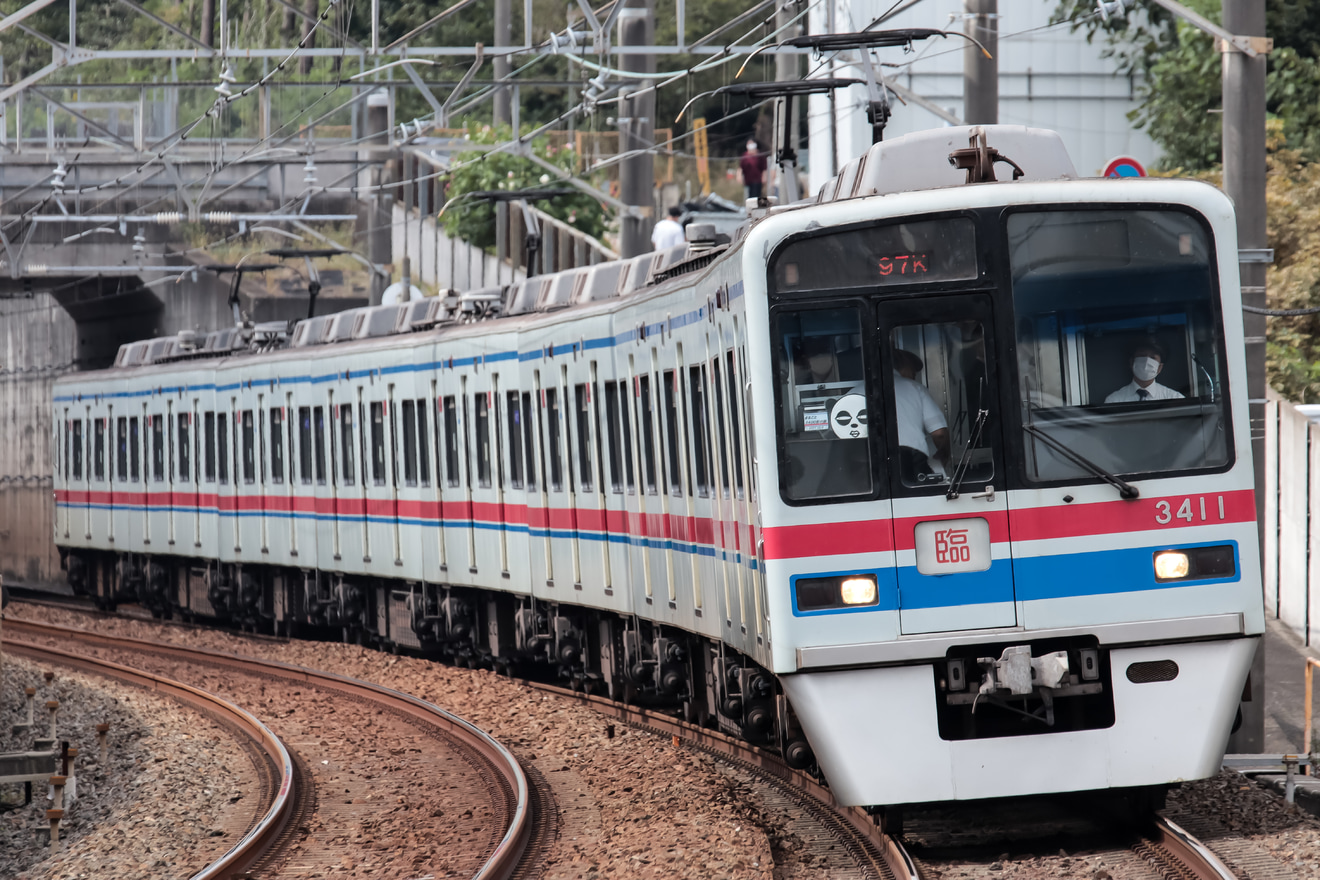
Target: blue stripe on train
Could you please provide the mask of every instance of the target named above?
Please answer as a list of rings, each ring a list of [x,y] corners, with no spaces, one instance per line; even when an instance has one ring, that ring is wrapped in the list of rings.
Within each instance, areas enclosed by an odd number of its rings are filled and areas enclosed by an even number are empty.
[[[581,350],[617,347],[633,341],[637,337],[635,328],[616,335],[562,344],[552,344],[526,352],[508,351],[416,364],[401,364],[365,370],[347,371],[347,378],[365,378],[375,375],[432,372],[451,367],[456,368],[501,361],[535,361],[547,356],[553,357],[574,355]],[[242,389],[244,382],[219,385],[210,383],[133,391],[107,392],[90,392],[84,395],[60,395],[53,398],[56,403],[77,401],[80,397],[116,399],[153,396],[158,390],[164,395],[206,390],[224,392]],[[318,384],[339,379],[345,374],[331,373],[316,376],[304,375],[273,378],[279,384]],[[672,318],[669,323],[670,330],[705,321],[705,305]],[[662,333],[666,328],[664,322],[646,325],[647,337]],[[730,286],[730,302],[743,294],[743,283],[739,281]],[[249,380],[248,385],[270,383],[271,378]]]

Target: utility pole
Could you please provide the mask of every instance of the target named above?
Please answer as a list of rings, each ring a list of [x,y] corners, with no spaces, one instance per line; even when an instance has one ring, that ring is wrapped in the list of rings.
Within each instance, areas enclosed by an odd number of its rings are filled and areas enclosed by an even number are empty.
[[[1263,308],[1266,304],[1266,273],[1265,250],[1267,246],[1265,191],[1266,175],[1266,46],[1257,46],[1257,56],[1228,49],[1222,41],[1217,41],[1222,52],[1223,138],[1223,190],[1235,203],[1243,305]],[[1266,392],[1265,361],[1266,316],[1243,312],[1252,453],[1255,473],[1257,522],[1264,527],[1264,409]],[[1264,710],[1265,662],[1263,641],[1257,650],[1248,685],[1251,700],[1241,703],[1242,725],[1230,741],[1229,750],[1238,753],[1258,753],[1264,748]],[[1222,0],[1223,27],[1232,35],[1244,37],[1265,37],[1266,0]],[[1260,532],[1262,560],[1264,532]]]
[[[621,251],[624,258],[636,256],[651,250],[650,234],[654,219],[654,155],[650,152],[642,152],[620,162],[620,199],[624,204],[637,207],[636,214],[622,218]],[[651,149],[654,139],[655,95],[653,91],[640,96],[630,97],[620,103],[622,116],[619,120],[619,149],[621,153]],[[653,41],[654,23],[652,0],[627,0],[619,18],[618,46],[652,45]],[[654,72],[655,62],[654,55],[628,54],[621,57],[619,65],[622,70],[633,72]],[[630,92],[642,88],[646,83],[638,79],[627,87]]]
[[[201,26],[200,41],[204,44],[209,47],[214,45],[215,0],[203,0],[201,7]]]
[[[998,24],[997,0],[964,0],[964,32],[984,46],[991,57],[987,58],[979,46],[969,41],[964,49],[964,119],[970,124],[994,124],[998,122],[998,57],[997,46]]]
[[[779,82],[795,81],[801,78],[801,69],[800,58],[797,54],[781,53],[775,55],[775,79]],[[799,100],[796,96],[787,96],[780,99],[779,115],[781,119],[786,115],[793,120],[801,119]],[[776,28],[782,28],[789,24],[798,11],[795,4],[781,3],[776,12]],[[788,133],[788,141],[781,146],[796,157],[800,143],[798,126],[795,121]],[[797,36],[801,31],[800,25],[789,30],[781,32],[779,38],[781,42]],[[781,180],[779,186],[782,201],[784,192],[797,192],[796,186],[789,190],[785,189],[785,182]]]
[[[392,96],[387,90],[381,90],[367,97],[367,127],[369,145],[366,150],[369,172],[367,176],[371,190],[362,204],[364,219],[362,226],[366,234],[367,259],[374,265],[382,267],[392,262],[392,223],[393,197],[379,187],[389,181],[388,167],[390,157],[389,106]],[[390,280],[372,272],[369,305],[379,305],[385,288]]]
[[[494,0],[494,42],[497,47],[512,45],[512,0]],[[508,86],[498,86],[493,97],[492,120],[495,126],[511,124],[510,93]],[[511,64],[508,56],[502,54],[495,57],[493,67],[495,80],[499,80],[508,76],[511,70]]]

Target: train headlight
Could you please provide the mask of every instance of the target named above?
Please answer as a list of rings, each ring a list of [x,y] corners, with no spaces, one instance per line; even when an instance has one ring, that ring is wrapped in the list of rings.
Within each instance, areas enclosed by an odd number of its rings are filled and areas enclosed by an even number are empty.
[[[1236,548],[1232,545],[1209,546],[1160,551],[1154,554],[1153,563],[1156,582],[1207,580],[1233,578],[1237,575]]]
[[[1160,580],[1184,579],[1190,573],[1190,562],[1187,554],[1179,551],[1167,551],[1156,554],[1154,558],[1155,576]]]
[[[840,585],[840,596],[845,605],[867,605],[874,604],[877,599],[877,583],[874,576],[856,576],[845,578]]]
[[[839,575],[818,575],[796,576],[791,579],[797,612],[819,612],[879,605],[878,576],[872,573],[851,573]]]

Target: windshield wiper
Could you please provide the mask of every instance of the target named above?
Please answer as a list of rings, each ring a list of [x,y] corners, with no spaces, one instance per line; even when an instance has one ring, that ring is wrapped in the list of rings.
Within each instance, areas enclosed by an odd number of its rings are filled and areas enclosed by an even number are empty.
[[[973,448],[978,446],[989,412],[986,408],[981,408],[978,412],[971,434],[952,476],[949,488],[946,493],[946,499],[951,501],[959,497],[960,488],[969,466],[970,454]]]
[[[1032,425],[1023,425],[1024,430],[1040,439],[1060,454],[1075,464],[1089,471],[1106,482],[1118,489],[1120,496],[1125,499],[1134,499],[1140,496],[1139,490],[1119,477],[1105,470],[1096,464],[1068,447],[1057,439],[1049,435]]]

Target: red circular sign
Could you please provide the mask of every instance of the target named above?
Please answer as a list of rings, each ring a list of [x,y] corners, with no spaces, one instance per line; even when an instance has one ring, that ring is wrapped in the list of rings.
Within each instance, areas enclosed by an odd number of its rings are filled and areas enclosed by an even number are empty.
[[[1102,176],[1107,178],[1146,177],[1146,172],[1142,164],[1132,157],[1119,156],[1111,160],[1104,169]]]

